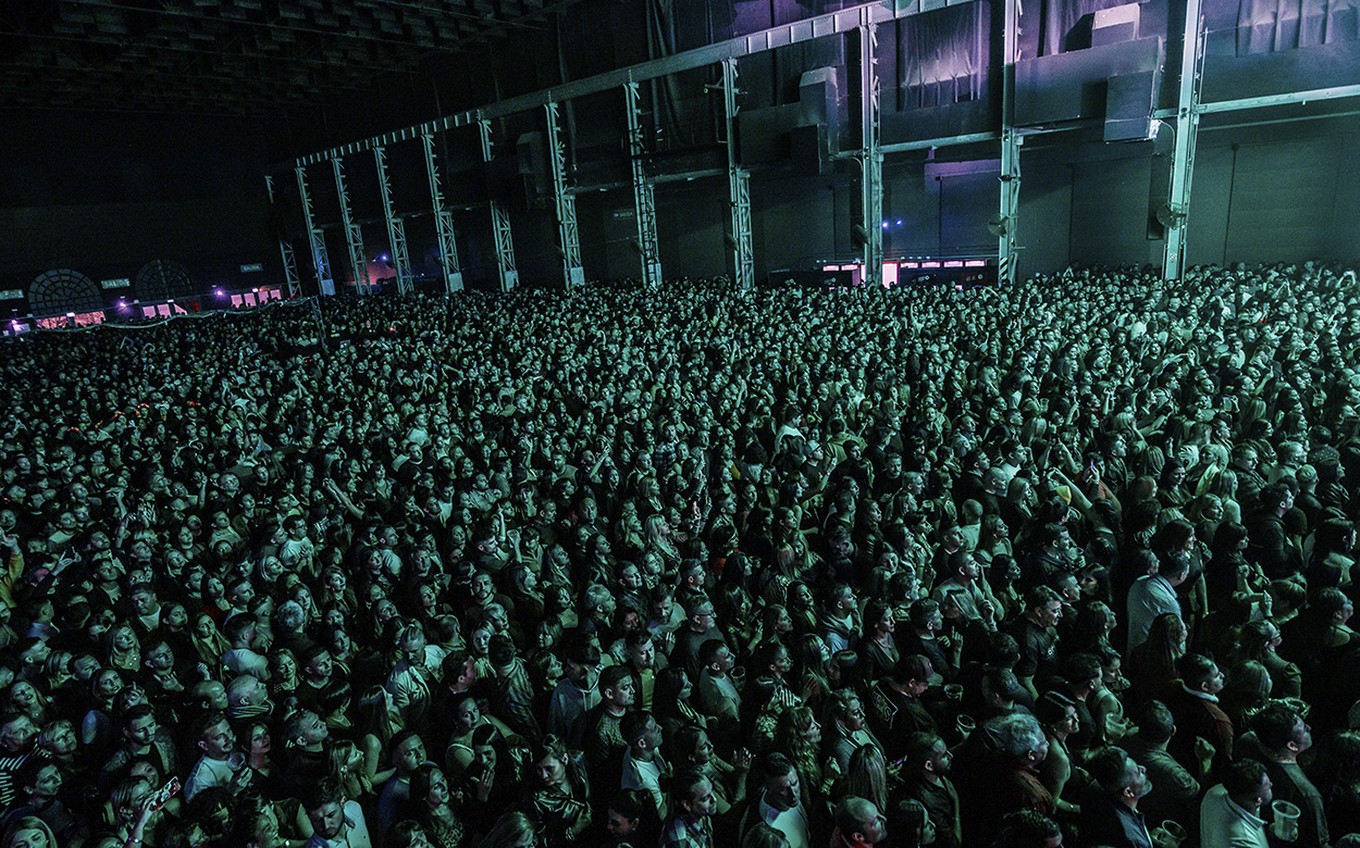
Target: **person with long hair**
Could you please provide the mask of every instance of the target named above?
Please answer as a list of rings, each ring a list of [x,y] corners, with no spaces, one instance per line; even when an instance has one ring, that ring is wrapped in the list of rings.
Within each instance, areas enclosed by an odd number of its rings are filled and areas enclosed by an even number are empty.
[[[1013,556],[1013,548],[1009,535],[1010,531],[1003,517],[997,513],[990,513],[982,517],[979,527],[979,534],[974,556],[988,570],[997,556]]]
[[[31,682],[20,679],[11,683],[0,702],[0,711],[7,715],[15,714],[27,716],[36,725],[40,727],[48,722],[50,710],[50,699]]]
[[[1226,521],[1218,525],[1210,549],[1210,557],[1205,570],[1205,581],[1209,604],[1212,610],[1218,610],[1231,600],[1252,602],[1262,607],[1269,587],[1269,579],[1257,563],[1248,560],[1245,555],[1249,542],[1249,534],[1247,528],[1235,522]]]
[[[646,540],[646,550],[660,556],[663,562],[663,570],[669,573],[679,568],[681,557],[678,547],[672,542],[673,532],[664,515],[657,511],[646,518],[644,528]],[[655,478],[647,478],[650,482],[649,486],[655,486]]]
[[[837,774],[825,768],[821,757],[822,729],[812,709],[806,705],[788,709],[781,716],[776,733],[775,749],[786,754],[794,765],[799,777],[800,790],[804,807],[811,810],[814,799],[824,798]]]
[[[688,727],[708,728],[709,718],[696,710],[691,701],[693,694],[693,684],[686,670],[678,666],[671,666],[662,670],[657,674],[653,697],[654,716],[663,726],[668,736],[680,727]]]
[[[800,704],[801,700],[789,685],[786,678],[792,666],[791,653],[781,642],[770,640],[759,645],[751,659],[754,678],[748,684],[748,694],[743,698],[741,713],[743,736],[754,751],[764,752],[773,741],[779,715],[788,708]]]
[[[540,831],[534,820],[523,812],[511,811],[500,816],[483,838],[480,848],[536,848],[540,843]]]
[[[1076,703],[1058,692],[1047,692],[1035,702],[1035,714],[1048,742],[1048,754],[1039,766],[1038,777],[1053,798],[1056,812],[1068,816],[1074,816],[1079,813],[1079,806],[1063,796],[1064,791],[1074,772],[1074,762],[1067,743],[1068,736],[1078,731],[1080,723]]]
[[[893,635],[896,623],[896,615],[894,609],[883,601],[875,598],[867,605],[863,621],[859,652],[868,658],[874,669],[874,676],[877,677],[892,671],[900,661],[901,655]]]
[[[386,782],[393,772],[391,768],[379,770],[379,765],[383,760],[383,754],[394,735],[403,728],[393,716],[394,712],[390,705],[390,696],[383,687],[374,685],[368,688],[360,695],[355,705],[354,738],[364,756],[364,769],[370,784],[376,787]]]
[[[1250,720],[1269,700],[1272,687],[1271,677],[1262,663],[1248,659],[1236,665],[1228,671],[1223,689],[1218,695],[1220,707],[1233,722],[1234,727],[1249,727]]]
[[[50,827],[42,819],[35,816],[22,816],[9,824],[0,840],[0,848],[61,848]]]
[[[793,688],[795,692],[806,705],[818,708],[831,693],[830,674],[831,651],[823,638],[814,633],[805,633],[797,639],[794,655],[795,663],[792,672],[794,681]]]
[[[282,835],[280,817],[274,803],[262,797],[249,795],[237,808],[233,816],[232,839],[233,843],[248,848],[293,848],[294,842]]]
[[[1094,737],[1091,748],[1116,743],[1130,731],[1130,724],[1127,720],[1123,693],[1129,691],[1130,683],[1122,674],[1122,658],[1118,651],[1107,646],[1091,652],[1101,660],[1102,684],[1087,697],[1087,705],[1092,717]]]
[[[362,801],[374,797],[374,787],[368,776],[363,753],[353,741],[339,740],[333,743],[326,752],[326,761],[327,773],[344,787],[347,798]]]
[[[264,721],[253,721],[246,726],[244,737],[246,745],[246,765],[257,779],[267,779],[274,775],[275,765],[272,755],[273,743],[269,726]]]
[[[1304,763],[1304,770],[1310,780],[1322,793],[1329,831],[1334,834],[1360,833],[1360,731],[1344,730],[1322,739],[1313,751],[1313,756]]]
[[[106,658],[109,667],[126,674],[140,674],[142,670],[141,661],[141,645],[133,628],[126,624],[119,624],[108,631],[105,638]]]
[[[1278,648],[1283,641],[1280,629],[1274,622],[1267,619],[1248,622],[1241,627],[1235,640],[1235,657],[1238,662],[1250,660],[1261,663],[1267,670],[1273,683],[1271,695],[1275,698],[1299,698],[1301,694],[1301,672],[1298,665],[1279,655]]]
[[[1111,646],[1110,637],[1117,624],[1116,614],[1108,605],[1100,601],[1093,601],[1078,607],[1074,624],[1068,635],[1064,637],[1064,647],[1070,646],[1071,652],[1096,653]]]
[[[887,809],[889,776],[887,763],[881,749],[870,744],[858,747],[851,756],[845,772],[837,779],[833,792],[834,797],[843,797],[849,795],[862,797],[874,802],[880,810]]]
[[[786,593],[786,607],[793,622],[793,631],[801,635],[815,633],[818,627],[818,616],[815,596],[811,588],[805,581],[795,580],[789,584]]]
[[[452,796],[449,784],[442,770],[432,763],[425,763],[418,767],[410,776],[410,797],[416,820],[422,825],[433,848],[460,848],[465,839],[466,828],[451,802]]]
[[[270,697],[277,702],[294,693],[300,684],[299,668],[296,658],[290,649],[284,648],[279,648],[269,654],[270,686]]]
[[[1156,617],[1150,627],[1146,641],[1130,651],[1126,674],[1138,691],[1154,692],[1177,677],[1176,662],[1185,655],[1187,648],[1188,630],[1178,614],[1164,613]]]

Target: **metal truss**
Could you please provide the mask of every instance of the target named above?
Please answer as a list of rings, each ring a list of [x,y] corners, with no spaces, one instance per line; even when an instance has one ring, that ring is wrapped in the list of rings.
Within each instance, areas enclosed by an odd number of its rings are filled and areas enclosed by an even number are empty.
[[[515,258],[512,233],[508,214],[501,202],[493,197],[489,203],[500,286],[503,292],[509,292],[517,286],[518,276]],[[492,131],[489,118],[478,121],[483,161],[488,164],[492,161],[493,149]]]
[[[630,81],[624,87],[633,196],[637,229],[637,245],[641,266],[641,278],[645,288],[658,289],[663,281],[657,233],[654,187],[645,171],[644,158],[648,151],[648,147],[641,120],[640,92],[638,83]]]
[[[286,290],[290,299],[297,297],[301,291],[301,284],[296,262],[295,252],[282,227],[278,233],[278,245],[283,266]],[[273,176],[267,173],[265,177],[269,203],[272,209],[275,203],[275,192]]]
[[[344,173],[342,158],[336,157],[331,159],[343,226],[357,294],[371,294],[366,255],[361,226],[353,220]]]
[[[324,232],[315,225],[311,202],[307,186],[305,168],[302,164],[294,168],[316,276],[320,294],[330,296],[335,295],[335,286],[329,258],[324,239]]]
[[[973,0],[874,0],[811,18],[780,25],[732,39],[566,83],[553,88],[506,99],[484,107],[454,114],[298,158],[294,164],[316,164],[332,157],[417,138],[424,132],[439,132],[539,108],[550,102],[563,102],[621,87],[631,81],[642,82],[742,57],[760,54],[793,45],[848,32],[868,23],[883,23],[925,13],[946,6],[962,5]]]
[[[1003,285],[1014,283],[1016,274],[1016,241],[1021,181],[1021,140],[1014,125],[1015,89],[1015,67],[1018,56],[1018,32],[1019,0],[1005,0],[1003,34],[1003,75],[1001,127],[1001,164],[998,223],[998,282]]]
[[[739,165],[736,132],[736,118],[739,111],[736,86],[738,73],[735,58],[727,58],[721,63],[724,112],[725,143],[728,159],[728,171],[730,218],[729,246],[734,284],[739,291],[750,291],[754,286],[754,263],[750,195],[750,174]]]
[[[566,150],[561,138],[559,123],[559,105],[555,102],[549,102],[544,106],[548,130],[549,154],[556,217],[558,222],[559,248],[561,252],[564,283],[568,289],[584,285],[584,272],[581,261],[579,235],[574,192],[566,182]]]
[[[459,262],[452,213],[445,208],[435,148],[435,135],[427,131],[421,137],[434,217],[436,223],[439,258],[447,295],[463,290],[463,278]]]
[[[390,254],[397,273],[397,287],[400,295],[409,295],[415,290],[410,265],[408,247],[404,230],[404,221],[396,215],[392,199],[386,164],[386,149],[380,146],[375,146],[373,151],[385,221],[389,238]]]
[[[1175,136],[1166,214],[1163,218],[1166,227],[1162,278],[1169,280],[1180,279],[1183,272],[1190,194],[1196,145],[1201,112],[1199,101],[1203,64],[1201,0],[1187,0],[1186,4],[1179,94],[1175,119]]]
[[[877,26],[866,13],[866,22],[857,29],[860,97],[860,127],[858,223],[860,229],[855,234],[862,237],[863,263],[862,281],[868,285],[879,285],[882,281],[883,250],[882,209],[883,200],[882,155],[880,148],[880,83],[875,52],[877,41]]]

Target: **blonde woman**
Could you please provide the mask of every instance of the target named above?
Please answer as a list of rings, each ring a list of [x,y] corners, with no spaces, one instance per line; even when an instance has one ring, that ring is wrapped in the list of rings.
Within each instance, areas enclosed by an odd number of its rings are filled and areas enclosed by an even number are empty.
[[[846,772],[836,781],[834,797],[856,796],[870,800],[881,810],[887,809],[888,793],[888,777],[887,764],[882,751],[875,746],[866,744],[855,750],[850,759]]]
[[[343,740],[333,745],[328,754],[328,773],[344,787],[346,797],[362,802],[373,797],[373,786],[369,777],[364,754],[353,741]]]

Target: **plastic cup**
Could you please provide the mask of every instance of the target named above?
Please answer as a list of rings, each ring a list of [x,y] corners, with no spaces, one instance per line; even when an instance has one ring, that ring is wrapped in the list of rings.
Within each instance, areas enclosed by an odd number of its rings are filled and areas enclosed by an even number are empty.
[[[1271,828],[1275,837],[1281,841],[1290,842],[1297,840],[1299,833],[1298,823],[1301,813],[1300,808],[1292,803],[1284,800],[1275,800],[1271,805],[1274,816]]]
[[[1176,821],[1170,820],[1165,820],[1159,825],[1158,830],[1162,835],[1164,839],[1159,843],[1166,848],[1177,848],[1186,839],[1186,832],[1184,827]]]
[[[972,732],[976,729],[976,722],[974,718],[968,715],[959,715],[956,720],[956,728],[959,734],[962,739],[967,739]]]
[[[958,702],[962,701],[963,697],[963,687],[959,684],[951,684],[944,685],[943,690],[945,696],[949,701]]]

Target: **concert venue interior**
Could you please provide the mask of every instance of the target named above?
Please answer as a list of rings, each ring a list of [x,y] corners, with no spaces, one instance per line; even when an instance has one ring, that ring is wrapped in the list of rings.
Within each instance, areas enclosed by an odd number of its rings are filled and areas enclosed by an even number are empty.
[[[11,0],[0,12],[0,848],[413,848],[821,848],[1191,848],[1360,846],[1360,634],[1353,628],[1360,496],[1360,2],[1341,0]]]

